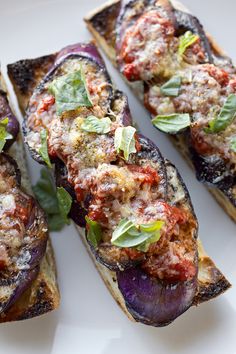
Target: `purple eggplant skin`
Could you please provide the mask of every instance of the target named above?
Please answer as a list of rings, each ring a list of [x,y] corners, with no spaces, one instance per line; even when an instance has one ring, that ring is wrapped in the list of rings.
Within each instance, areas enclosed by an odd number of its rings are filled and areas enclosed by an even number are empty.
[[[44,90],[45,84],[49,81],[53,79],[61,65],[68,59],[76,59],[83,60],[86,62],[91,62],[96,65],[99,72],[104,75],[108,83],[109,97],[106,104],[107,105],[107,109],[109,112],[111,102],[113,97],[113,92],[111,79],[107,71],[104,63],[98,51],[94,45],[90,44],[76,44],[64,48],[58,53],[57,57],[53,66],[41,81],[34,91],[34,94],[40,93]],[[26,139],[26,144],[27,144],[32,157],[39,163],[45,165],[44,161],[39,153],[28,145]],[[26,138],[29,132],[27,125],[27,121],[29,114],[29,112],[27,108],[25,118],[23,124],[23,133]],[[53,163],[57,160],[51,159]]]
[[[96,62],[97,62],[100,67],[105,66],[104,62],[100,54],[95,46],[91,43],[75,43],[77,44],[70,45],[60,50],[60,51],[57,56],[55,61],[55,65],[69,57],[74,54],[77,55],[85,57],[87,56],[90,59]]]
[[[139,266],[123,271],[116,272],[118,285],[124,299],[127,308],[136,321],[149,325],[159,327],[166,326],[183,313],[192,305],[197,289],[197,276],[188,281],[180,282],[171,284],[147,275]]]
[[[11,109],[7,98],[7,94],[4,91],[0,90],[0,121],[7,117],[9,121],[8,120],[8,124],[6,128],[7,132],[12,135],[12,139],[7,140],[5,145],[3,150],[7,150],[13,143],[16,139],[19,132],[19,123],[17,119],[13,113]]]
[[[12,305],[31,284],[36,277],[38,273],[40,263],[46,251],[48,236],[46,217],[36,201],[31,197],[32,204],[30,217],[27,224],[25,226],[25,236],[31,240],[27,244],[22,246],[19,250],[17,260],[13,262],[9,269],[3,269],[0,273],[0,288],[3,286],[9,290],[7,296],[0,300],[0,313],[9,309]],[[7,164],[7,170],[9,174],[9,177],[14,178],[16,183],[16,187],[14,187],[13,193],[20,193],[21,177],[20,172],[14,159],[3,152],[0,156],[0,165]],[[21,263],[21,267],[16,265]]]
[[[145,137],[140,134],[138,136],[139,143],[142,149],[134,155],[134,164],[139,165],[139,161],[148,160],[153,163],[157,164],[157,172],[160,177],[159,188],[160,195],[160,199],[167,200],[167,176],[166,171],[165,162],[158,148],[152,141]],[[95,257],[98,262],[104,265],[108,268],[113,271],[118,271],[122,269],[127,269],[134,266],[143,261],[143,256],[135,260],[123,259],[118,263],[112,259],[112,250],[116,247],[111,244],[101,244],[96,250],[91,244],[87,238],[91,250]],[[109,256],[109,250],[111,253],[111,259]]]
[[[0,279],[0,286],[8,287],[13,290],[12,291],[11,295],[6,301],[2,302],[0,300],[0,314],[8,310],[20,297],[31,285],[32,283],[36,278],[39,272],[40,267],[36,265],[36,267],[26,271],[22,271],[17,274],[16,276],[12,278],[10,284],[6,282],[2,282]]]

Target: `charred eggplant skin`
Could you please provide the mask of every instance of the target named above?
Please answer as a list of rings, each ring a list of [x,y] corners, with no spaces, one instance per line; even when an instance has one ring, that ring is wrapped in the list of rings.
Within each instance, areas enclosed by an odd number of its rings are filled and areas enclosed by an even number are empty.
[[[52,80],[57,71],[63,63],[69,59],[78,59],[92,62],[96,65],[98,70],[104,75],[105,75],[106,79],[109,84],[110,98],[107,104],[110,105],[113,95],[112,85],[111,80],[106,70],[103,60],[93,44],[87,43],[89,44],[78,44],[69,46],[62,49],[57,55],[54,63],[48,72],[34,91],[35,93],[39,93],[43,91],[45,84],[51,80]],[[26,139],[26,143],[28,147],[32,157],[40,164],[45,165],[45,163],[41,156],[37,151],[30,147]],[[29,114],[29,110],[27,109],[23,124],[23,133],[26,138],[28,136],[29,130],[27,124]],[[54,158],[51,162],[56,162],[58,158]]]
[[[2,90],[0,88],[0,121],[7,117],[8,119],[8,124],[6,129],[8,133],[12,135],[12,139],[7,140],[7,141],[4,147],[4,150],[7,150],[13,143],[16,139],[19,132],[19,123],[17,119],[13,113],[11,109],[7,98],[7,94]]]
[[[22,294],[31,284],[38,274],[40,262],[46,251],[46,247],[48,238],[48,234],[46,220],[44,214],[36,202],[35,202],[31,196],[32,207],[30,217],[25,227],[25,235],[32,240],[24,246],[22,246],[19,252],[18,257],[22,258],[27,257],[26,265],[22,269],[17,266],[10,270],[8,268],[0,271],[0,287],[9,288],[8,295],[0,299],[0,313],[2,313],[9,309],[18,299]],[[16,185],[13,192],[17,189],[17,190],[21,191],[21,174],[14,159],[5,153],[1,153],[0,156],[0,164],[1,168],[6,163],[8,167],[8,172],[11,179],[14,178]]]
[[[136,320],[145,323],[156,326],[163,326],[169,323],[187,309],[193,303],[193,299],[196,294],[196,276],[187,282],[179,282],[175,284],[171,284],[159,281],[157,279],[145,274],[148,291],[153,291],[153,299],[146,305],[152,307],[153,314],[145,310],[145,313],[140,312],[140,307],[145,305],[144,300],[142,304],[142,297],[148,296],[145,289],[139,281],[139,275],[143,279],[144,273],[139,264],[141,260],[130,261],[128,264],[113,264],[104,260],[99,250],[94,248],[87,239],[89,246],[97,261],[101,263],[111,270],[117,272],[118,285],[126,303],[127,308]],[[156,145],[148,139],[140,134],[138,134],[137,138],[139,145],[138,152],[135,153],[134,164],[140,165],[144,160],[156,166],[160,180],[162,194],[160,199],[169,202],[168,187],[168,178],[166,168],[166,163]],[[57,160],[55,163],[55,176],[57,186],[63,186],[70,194],[74,201],[70,217],[80,226],[85,227],[85,218],[89,205],[89,201],[84,201],[82,206],[77,202],[73,188],[68,182],[68,173],[66,167],[63,162]],[[112,94],[109,104],[112,111],[119,115],[124,126],[131,125],[132,121],[127,99],[123,92],[111,90]],[[58,65],[60,65],[69,58],[77,58],[78,54],[73,51],[64,49],[64,52],[58,56],[55,64],[43,80],[36,90],[42,90],[46,82],[51,79],[57,69]],[[136,305],[129,302],[123,281],[132,281],[132,276],[134,272],[137,277],[137,287],[138,301]],[[158,312],[154,302],[164,301],[164,305]],[[83,56],[80,55],[87,61],[91,54],[91,50]],[[105,68],[96,60],[96,64],[100,70],[105,70]],[[119,101],[119,109],[116,113],[116,105]],[[171,300],[175,300],[175,304],[170,304]],[[161,299],[161,293],[165,295]],[[125,271],[120,270],[125,268]]]
[[[175,8],[170,1],[134,0],[122,0],[120,6],[119,15],[116,24],[116,49],[119,54],[121,38],[125,30],[130,26],[146,11],[154,6],[162,6],[168,13],[174,24],[176,36],[180,36],[187,31],[197,34],[200,38],[204,49],[205,59],[204,63],[213,64],[222,68],[227,67],[230,72],[235,73],[236,70],[233,66],[231,59],[216,52],[214,46],[210,43],[202,25],[196,17],[188,13]],[[236,200],[234,191],[236,183],[236,176],[230,170],[227,163],[220,157],[216,155],[203,156],[197,153],[191,143],[189,128],[188,127],[185,131],[177,133],[176,135],[183,136],[188,146],[190,156],[196,172],[196,176],[199,181],[213,187],[215,187],[222,191],[234,207],[236,207]],[[126,17],[129,9],[135,9],[130,21],[127,21]],[[144,93],[149,89],[149,85],[147,82],[143,82]]]
[[[158,164],[158,174],[161,180],[160,184],[163,191],[163,200],[167,200],[167,177],[165,165],[165,162],[158,148],[152,141],[140,134],[139,133],[138,139],[140,146],[140,150],[137,154],[136,160],[138,165],[138,161],[145,160]],[[112,271],[117,271],[133,267],[139,263],[143,261],[144,257],[142,256],[136,260],[128,261],[124,261],[120,263],[109,262],[108,259],[105,259],[102,251],[107,252],[112,249],[113,245],[105,245],[100,249],[95,249],[90,243],[88,239],[87,240],[94,255],[98,262],[102,264]]]

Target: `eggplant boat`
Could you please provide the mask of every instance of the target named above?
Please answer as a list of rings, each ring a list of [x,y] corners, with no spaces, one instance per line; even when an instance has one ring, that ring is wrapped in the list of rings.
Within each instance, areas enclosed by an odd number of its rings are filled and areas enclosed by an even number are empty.
[[[212,193],[230,216],[236,221],[236,173],[235,169],[236,149],[236,71],[231,61],[205,32],[197,18],[193,16],[178,2],[174,0],[115,0],[94,11],[85,18],[88,27],[94,37],[134,91],[151,115],[153,125],[162,132],[168,133],[171,139],[186,159],[195,169],[197,179],[207,185]]]
[[[213,298],[228,289],[230,285],[208,256],[204,252],[198,239],[198,224],[188,192],[175,167],[168,161],[163,158],[156,145],[136,131],[133,125],[126,96],[114,88],[103,61],[94,45],[90,43],[71,45],[54,54],[36,59],[22,60],[8,66],[8,72],[18,98],[19,104],[25,117],[24,124],[25,140],[35,160],[54,167],[55,180],[58,187],[65,189],[73,201],[70,216],[77,225],[79,232],[103,279],[113,296],[130,319],[154,326],[166,326],[191,306]]]
[[[52,247],[49,238],[47,221],[43,211],[39,206],[34,198],[30,189],[30,183],[27,177],[27,171],[24,162],[25,156],[22,142],[19,131],[19,124],[9,104],[7,95],[3,81],[0,74],[0,322],[14,321],[26,319],[41,315],[57,308],[59,304],[59,293],[56,278],[56,270]],[[20,165],[17,165],[16,161],[19,161]]]

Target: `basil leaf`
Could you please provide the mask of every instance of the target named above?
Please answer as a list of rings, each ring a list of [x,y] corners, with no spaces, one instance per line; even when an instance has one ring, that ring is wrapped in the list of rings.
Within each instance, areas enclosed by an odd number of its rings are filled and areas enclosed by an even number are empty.
[[[53,80],[53,82],[49,85],[48,89],[50,93],[54,95],[56,103],[57,113],[58,115],[62,115],[63,112],[68,111],[75,110],[80,107],[84,106],[87,107],[91,107],[92,103],[86,85],[85,79],[83,74],[82,69],[59,77]]]
[[[135,143],[135,139],[134,135],[136,131],[137,130],[133,127],[129,126],[125,127],[118,127],[115,132],[114,144],[116,149],[118,153],[123,150],[125,160],[129,160],[129,154],[137,152],[136,151]]]
[[[194,34],[190,31],[188,31],[183,34],[185,35],[180,36],[179,46],[178,49],[178,53],[181,58],[182,58],[183,55],[188,47],[198,40],[199,36]]]
[[[160,88],[161,93],[166,96],[177,97],[179,94],[180,89],[181,85],[181,77],[179,76],[173,76],[172,78],[163,85]]]
[[[227,98],[218,116],[209,123],[209,127],[203,130],[207,133],[218,133],[226,129],[233,121],[236,115],[236,95],[232,94],[230,94]]]
[[[152,122],[155,127],[164,132],[174,134],[190,126],[191,122],[189,114],[172,114],[168,115],[159,115],[152,119]]]
[[[41,170],[41,174],[40,178],[37,183],[33,188],[34,193],[41,207],[45,212],[47,216],[50,231],[60,231],[68,221],[67,217],[69,210],[70,203],[69,198],[66,191],[62,192],[63,188],[60,187],[59,198],[57,197],[58,193],[54,186],[53,181],[48,170],[45,168]]]
[[[72,203],[72,198],[70,194],[62,187],[57,187],[57,198],[59,206],[60,213],[64,220],[66,224],[69,224],[70,222],[68,218],[68,215],[70,211]]]
[[[0,151],[1,153],[3,149],[6,142],[6,140],[12,139],[13,138],[11,134],[7,132],[7,130],[6,129],[9,122],[8,116],[0,121]]]
[[[234,152],[236,152],[236,137],[232,138],[232,139],[230,143],[230,149]]]
[[[150,243],[156,242],[160,239],[161,233],[160,235],[160,230],[165,222],[159,221],[152,223],[148,224],[144,224],[137,226],[131,221],[127,219],[122,219],[113,233],[111,241],[112,244],[119,247],[134,247],[144,252],[146,252],[149,247]]]
[[[49,232],[50,231],[61,231],[65,225],[65,221],[64,220],[61,216],[61,214],[49,214],[48,219]]]
[[[127,232],[136,225],[131,221],[127,219],[122,219],[119,223],[118,225],[114,231],[112,237],[112,242],[115,241],[121,236]]]
[[[39,149],[39,153],[43,160],[47,165],[50,168],[52,168],[52,165],[48,154],[47,137],[47,131],[44,129],[43,128],[40,132],[41,143],[41,147]]]
[[[81,125],[81,129],[87,132],[95,133],[100,134],[105,134],[109,132],[110,130],[111,122],[110,118],[107,117],[103,118],[100,119],[95,116],[91,115],[86,118]]]
[[[33,186],[33,190],[39,203],[42,208],[46,213],[47,214],[55,214],[59,213],[59,208],[54,185],[51,177],[49,172],[48,172],[46,168],[42,169],[41,170],[41,174],[40,178],[35,186]]]
[[[147,224],[140,224],[139,226],[141,231],[151,233],[158,231],[163,227],[164,223],[163,221],[155,221],[155,222]]]
[[[95,221],[91,220],[88,216],[85,217],[88,227],[87,234],[87,238],[88,240],[94,248],[97,248],[102,238],[102,232],[100,224]]]

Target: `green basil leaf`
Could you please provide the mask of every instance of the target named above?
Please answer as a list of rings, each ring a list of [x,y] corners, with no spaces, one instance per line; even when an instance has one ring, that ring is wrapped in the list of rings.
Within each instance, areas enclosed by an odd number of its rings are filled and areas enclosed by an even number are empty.
[[[232,138],[232,139],[230,143],[230,149],[234,152],[236,152],[236,137]]]
[[[50,231],[60,231],[68,221],[67,216],[69,209],[70,202],[65,190],[65,192],[61,192],[63,188],[60,188],[59,198],[58,200],[57,194],[58,194],[53,183],[53,181],[50,174],[46,168],[41,170],[41,174],[40,178],[37,183],[33,188],[34,193],[41,207],[45,212],[47,216],[48,220],[49,228]]]
[[[163,85],[160,88],[161,93],[166,96],[177,97],[179,94],[180,89],[181,85],[181,77],[179,76],[173,76],[172,78]]]
[[[159,115],[152,119],[152,122],[155,127],[164,132],[174,134],[190,126],[191,122],[189,114],[172,114],[168,115]]]
[[[218,133],[226,129],[233,121],[236,116],[236,95],[232,94],[230,94],[227,98],[218,116],[209,123],[209,127],[204,129],[206,133]]]
[[[63,112],[68,111],[75,110],[80,107],[84,106],[87,107],[91,107],[92,103],[86,85],[85,79],[83,74],[82,69],[77,71],[61,76],[53,80],[53,82],[49,85],[48,89],[50,93],[54,95],[56,103],[57,113],[58,115],[62,115]]]
[[[160,230],[165,223],[161,221],[157,221],[153,223],[148,224],[144,224],[137,226],[131,221],[127,219],[122,219],[113,233],[111,241],[112,244],[119,247],[134,247],[144,252],[146,252],[150,244],[159,240],[161,235]]]
[[[5,118],[0,121],[0,151],[1,153],[3,149],[6,142],[6,140],[11,139],[13,138],[11,134],[8,133],[6,129],[9,121],[8,117]]]
[[[81,129],[88,132],[100,134],[105,134],[109,132],[110,130],[111,123],[112,123],[109,117],[102,118],[100,119],[95,116],[91,115],[86,118],[81,125]]]
[[[102,232],[100,224],[95,221],[91,220],[88,216],[85,217],[88,227],[87,234],[87,238],[94,248],[97,248],[102,238]]]
[[[44,169],[41,169],[41,174],[40,178],[35,186],[33,186],[33,190],[36,197],[40,205],[44,211],[48,214],[55,214],[59,213],[59,208],[54,185],[51,177],[46,168],[42,168]]]
[[[140,224],[139,226],[141,231],[143,232],[152,233],[158,231],[163,227],[164,223],[163,221],[155,221],[155,222],[147,224]]]
[[[118,153],[123,150],[125,160],[129,160],[129,155],[136,152],[135,141],[135,137],[134,137],[136,130],[134,127],[129,126],[125,127],[118,127],[115,132],[114,144],[116,149]]]
[[[192,33],[191,31],[188,31],[183,34],[185,35],[180,36],[179,41],[178,53],[181,58],[182,58],[183,55],[188,47],[198,40],[199,36]]]
[[[122,219],[119,223],[115,230],[114,231],[112,237],[112,242],[115,241],[121,236],[127,232],[132,228],[135,227],[135,224],[131,221],[127,219]]]
[[[62,187],[57,187],[57,198],[59,206],[60,213],[64,220],[68,225],[70,222],[68,218],[68,215],[70,211],[72,203],[72,198],[70,194]]]
[[[48,217],[48,221],[49,231],[61,231],[65,225],[65,221],[62,217],[61,214],[49,214]]]
[[[52,168],[51,162],[48,153],[47,137],[47,133],[46,129],[42,129],[40,132],[41,143],[41,147],[39,149],[39,153],[43,160],[47,165],[50,168]]]
[[[137,249],[143,252],[147,252],[149,248],[150,244],[157,242],[158,242],[161,236],[160,230],[159,230],[155,232],[149,237],[149,239],[138,246]]]

